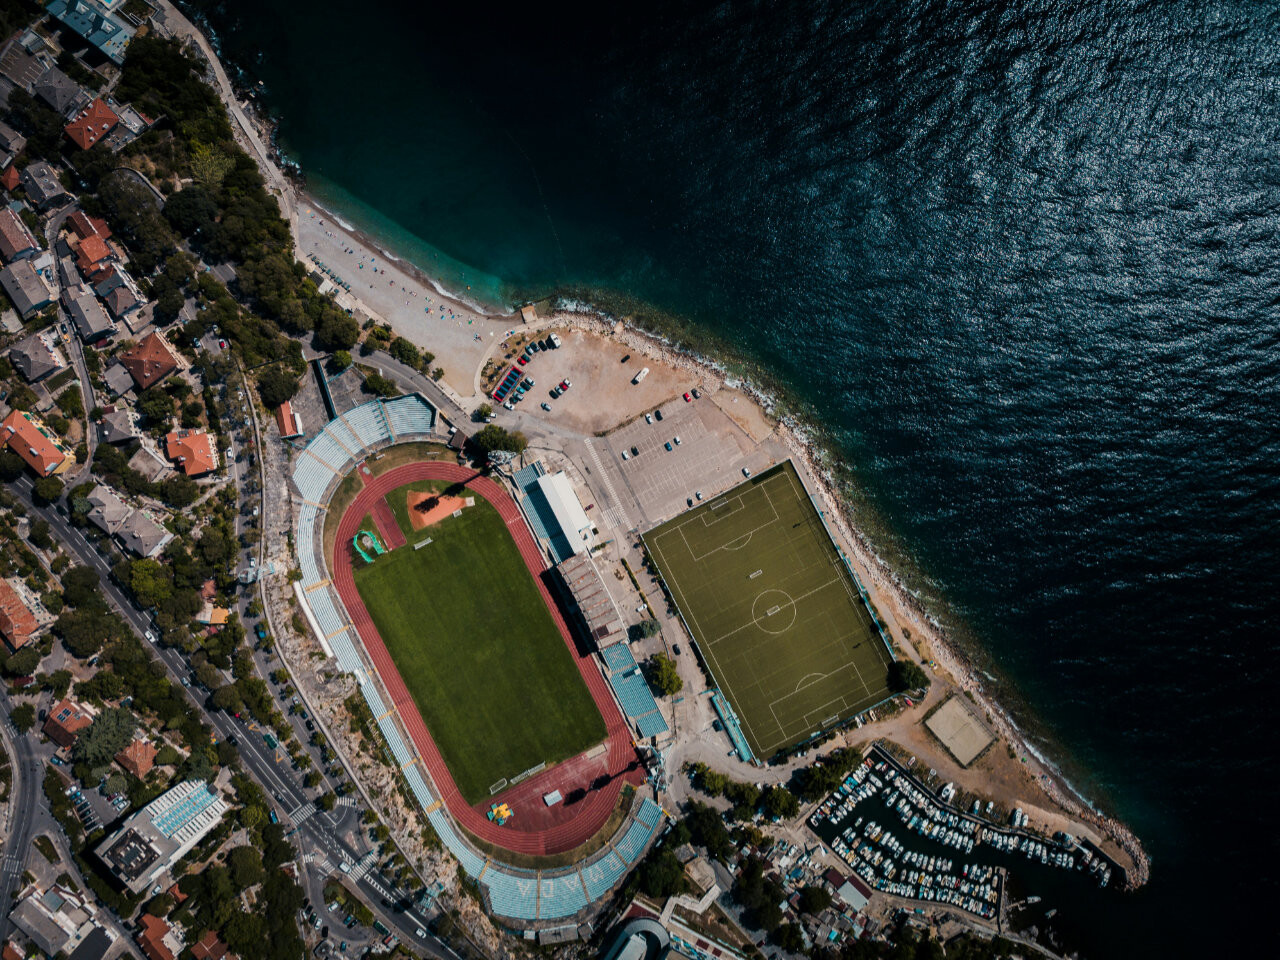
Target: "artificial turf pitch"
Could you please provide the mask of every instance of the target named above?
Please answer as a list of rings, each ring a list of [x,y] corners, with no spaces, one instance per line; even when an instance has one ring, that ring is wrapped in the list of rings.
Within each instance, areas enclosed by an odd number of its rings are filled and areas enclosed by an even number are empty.
[[[491,786],[545,761],[548,766],[582,751],[605,738],[605,724],[498,511],[478,495],[473,506],[422,531],[412,531],[405,507],[406,490],[430,488],[433,482],[419,482],[392,492],[387,498],[410,543],[367,564],[357,559],[354,580],[359,593],[464,798],[473,805],[489,797]],[[429,537],[433,542],[415,551],[414,543]]]
[[[888,696],[887,674],[891,658],[849,572],[789,460],[649,531],[642,538],[694,637],[715,680],[736,713],[749,745],[757,757],[765,758],[878,703]]]

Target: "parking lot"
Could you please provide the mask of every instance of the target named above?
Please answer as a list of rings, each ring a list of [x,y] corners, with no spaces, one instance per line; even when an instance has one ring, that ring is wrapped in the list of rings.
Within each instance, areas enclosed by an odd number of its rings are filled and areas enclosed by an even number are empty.
[[[687,509],[689,500],[700,491],[705,499],[743,480],[742,469],[761,470],[771,462],[770,454],[759,448],[744,431],[705,396],[691,402],[679,398],[660,407],[661,420],[650,413],[650,423],[643,416],[612,432],[600,446],[602,460],[607,450],[608,470],[621,480],[640,508],[647,523],[657,522]]]

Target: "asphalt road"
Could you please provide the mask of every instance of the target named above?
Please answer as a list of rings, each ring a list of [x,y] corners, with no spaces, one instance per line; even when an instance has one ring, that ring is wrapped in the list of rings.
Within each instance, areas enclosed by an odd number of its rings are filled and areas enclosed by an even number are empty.
[[[425,941],[417,937],[416,930],[427,926],[427,914],[416,909],[399,912],[381,907],[384,899],[394,903],[403,895],[372,873],[363,873],[376,858],[376,850],[361,833],[358,808],[339,805],[328,814],[316,810],[312,804],[316,791],[305,788],[287,760],[268,747],[262,735],[247,724],[217,710],[209,710],[187,689],[187,693],[221,741],[235,735],[244,769],[273,797],[283,822],[294,824],[293,839],[317,879],[340,870],[345,862],[353,872],[340,878],[366,900],[374,913],[409,947],[444,960],[458,956],[430,933]],[[109,602],[143,640],[148,631],[155,632],[149,618],[137,609],[110,577],[109,566],[77,528],[71,526],[56,507],[37,507],[32,500],[32,479],[25,475],[9,487],[31,512],[47,520],[51,533],[81,565],[95,568],[101,576],[101,588]],[[179,652],[153,644],[153,652],[179,684],[192,672]],[[24,777],[15,822],[32,817],[40,788],[38,770],[31,786]],[[0,868],[0,894],[15,881]],[[5,846],[13,850],[29,850],[30,826],[25,845]],[[331,924],[331,937],[342,933],[340,922]],[[298,730],[304,744],[308,736],[304,730]],[[296,716],[290,722],[302,724]]]

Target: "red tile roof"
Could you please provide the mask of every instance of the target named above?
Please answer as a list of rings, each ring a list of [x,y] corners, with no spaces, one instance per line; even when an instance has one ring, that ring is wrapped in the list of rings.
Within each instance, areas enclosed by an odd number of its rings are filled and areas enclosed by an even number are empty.
[[[220,938],[216,931],[210,930],[195,944],[191,948],[192,956],[197,960],[222,960],[227,955],[228,947]]]
[[[144,913],[140,920],[141,929],[137,937],[137,941],[148,960],[174,960],[174,956],[167,946],[163,943],[163,937],[170,931],[170,927],[163,919]]]
[[[83,273],[91,272],[100,263],[111,255],[111,251],[101,236],[94,234],[81,241],[78,248],[76,257],[77,265]]]
[[[115,755],[114,759],[127,771],[140,779],[144,778],[154,765],[154,760],[158,753],[158,749],[143,740],[135,740]]]
[[[279,430],[281,437],[290,437],[297,436],[299,432],[297,428],[291,406],[288,401],[285,401],[277,408],[275,413]]]
[[[198,476],[216,469],[218,461],[211,437],[206,433],[196,431],[181,430],[168,433],[165,438],[167,456],[188,476]]]
[[[73,231],[79,239],[83,240],[95,234],[104,239],[111,237],[111,232],[104,219],[90,216],[81,210],[77,210],[68,216],[66,223],[67,227]]]
[[[53,438],[53,434],[33,415],[13,409],[0,426],[0,443],[5,443],[42,477],[54,474],[66,462],[67,454],[60,443]]]
[[[0,955],[0,960],[24,960],[23,955],[15,948],[11,942],[7,941],[4,944],[3,951]]]
[[[119,123],[119,118],[101,98],[96,98],[81,111],[65,128],[67,136],[82,149],[88,149],[108,134]]]
[[[0,579],[0,634],[11,649],[16,650],[29,643],[38,627],[36,619],[24,602],[21,596],[7,581]]]
[[[120,357],[120,361],[130,374],[140,390],[145,390],[177,370],[177,362],[164,340],[158,333],[154,331]]]
[[[7,190],[11,191],[17,187],[20,181],[20,175],[15,166],[11,165],[0,174],[0,184]]]
[[[74,745],[80,732],[92,724],[94,717],[81,706],[67,699],[63,699],[51,709],[43,728],[44,734],[60,746],[69,748]]]

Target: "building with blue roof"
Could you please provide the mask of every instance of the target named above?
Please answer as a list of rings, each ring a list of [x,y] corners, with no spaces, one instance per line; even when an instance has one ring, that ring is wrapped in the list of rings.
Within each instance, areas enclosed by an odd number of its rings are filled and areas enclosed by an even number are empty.
[[[46,12],[83,38],[117,65],[123,64],[127,48],[136,33],[135,28],[124,19],[120,12],[124,0],[51,0]]]

